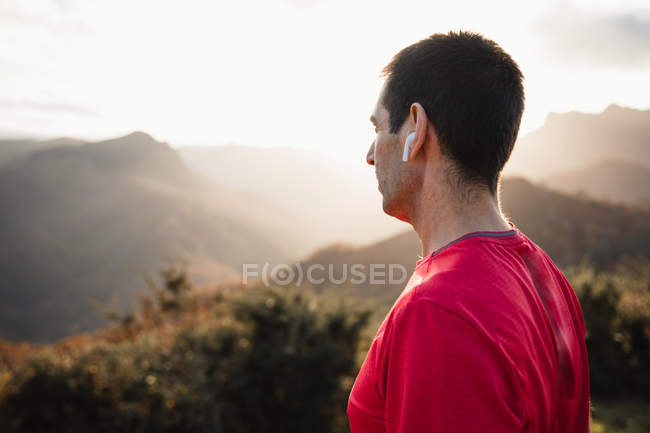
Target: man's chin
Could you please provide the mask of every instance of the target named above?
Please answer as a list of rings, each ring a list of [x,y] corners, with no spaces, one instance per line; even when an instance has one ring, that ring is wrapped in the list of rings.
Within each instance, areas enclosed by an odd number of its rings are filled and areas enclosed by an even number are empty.
[[[383,200],[382,204],[384,213],[390,216],[405,222],[409,222],[408,217],[394,201],[389,200],[386,194],[383,195]]]
[[[389,199],[385,193],[382,193],[382,205],[384,213],[385,213],[391,216],[391,204]]]

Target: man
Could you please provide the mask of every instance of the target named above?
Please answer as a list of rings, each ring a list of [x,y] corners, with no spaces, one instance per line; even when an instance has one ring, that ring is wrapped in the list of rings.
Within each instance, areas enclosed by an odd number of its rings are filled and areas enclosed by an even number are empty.
[[[499,432],[587,432],[589,419],[589,383],[584,320],[573,289],[548,256],[501,215],[498,197],[499,175],[514,146],[524,106],[523,77],[516,63],[497,44],[472,32],[436,34],[400,51],[384,69],[385,83],[371,119],[377,132],[366,159],[374,166],[386,213],[413,225],[422,243],[423,258],[417,262],[414,273],[377,332],[350,394],[348,414],[352,433]]]

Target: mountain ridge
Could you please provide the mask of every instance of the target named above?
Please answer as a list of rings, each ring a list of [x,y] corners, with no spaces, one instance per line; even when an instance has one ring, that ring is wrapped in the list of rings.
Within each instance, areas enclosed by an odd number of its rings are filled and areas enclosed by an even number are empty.
[[[583,113],[574,111],[566,113],[550,113],[542,126],[518,139],[510,159],[504,170],[504,174],[508,176],[520,175],[538,181],[556,172],[573,170],[604,159],[623,160],[644,165],[650,167],[650,110],[638,110],[613,104],[600,113]]]
[[[42,150],[14,160],[0,167],[0,200],[11,204],[0,213],[0,233],[5,245],[5,254],[0,254],[0,300],[0,334],[6,338],[50,341],[77,331],[93,330],[106,324],[102,314],[80,300],[90,298],[104,303],[114,299],[119,309],[126,309],[144,285],[142,273],[156,271],[167,261],[189,260],[192,267],[215,282],[236,276],[244,263],[288,259],[292,249],[279,238],[272,238],[263,226],[253,224],[239,213],[231,202],[247,199],[240,193],[233,193],[192,172],[168,145],[140,135],[130,135],[125,141],[115,140]],[[42,328],[38,323],[49,323]]]

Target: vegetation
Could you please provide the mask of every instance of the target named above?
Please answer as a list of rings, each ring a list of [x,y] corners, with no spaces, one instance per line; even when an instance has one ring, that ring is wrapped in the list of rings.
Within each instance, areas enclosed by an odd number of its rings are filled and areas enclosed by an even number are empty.
[[[650,401],[650,264],[646,261],[628,260],[618,266],[618,270],[598,272],[589,263],[568,269],[567,275],[578,295],[585,319],[587,328],[586,340],[590,363],[590,381],[592,395],[607,398],[636,396]]]
[[[225,287],[211,296],[194,290],[182,270],[171,268],[164,272],[162,288],[151,282],[153,296],[143,299],[140,310],[130,315],[112,317],[118,324],[98,334],[72,337],[52,346],[5,343],[0,347],[0,432],[48,432],[53,431],[86,432],[136,431],[141,432],[347,432],[345,409],[350,388],[376,327],[369,310],[357,305],[345,305],[337,296],[294,289]],[[647,415],[650,400],[650,264],[646,261],[626,260],[614,270],[602,271],[586,262],[566,270],[582,304],[586,322],[592,385],[594,432],[641,432],[650,427]]]
[[[645,433],[650,431],[650,414],[648,402],[633,400],[604,400],[592,403],[592,433]]]
[[[335,307],[308,294],[270,289],[247,289],[234,294],[222,289],[216,297],[194,295],[184,273],[172,269],[165,272],[165,286],[155,291],[155,298],[144,300],[139,314],[120,318],[119,325],[101,334],[68,339],[55,346],[29,346],[8,344],[0,349],[3,358],[0,369],[0,432],[47,432],[51,431],[88,432],[134,431],[141,432],[334,432],[347,430],[345,408],[358,361],[356,356],[360,335],[369,313],[340,304]]]

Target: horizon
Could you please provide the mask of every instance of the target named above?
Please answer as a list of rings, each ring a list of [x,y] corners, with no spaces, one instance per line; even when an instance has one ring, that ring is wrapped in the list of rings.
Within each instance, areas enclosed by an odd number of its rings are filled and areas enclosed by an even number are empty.
[[[118,135],[112,135],[96,138],[87,138],[68,134],[49,136],[40,136],[33,134],[31,135],[27,133],[15,135],[7,134],[0,130],[0,140],[8,141],[13,140],[32,140],[45,142],[66,139],[80,140],[83,144],[87,143],[100,142],[125,137],[134,134],[141,133],[149,136],[156,141],[167,144],[174,149],[179,149],[187,147],[243,147],[261,149],[275,149],[280,148],[310,150],[313,151],[323,151],[320,149],[300,146],[296,146],[289,144],[274,144],[270,145],[233,142],[229,142],[200,144],[191,144],[171,142],[165,140],[146,130],[140,129],[134,129]],[[574,110],[563,112],[549,112],[542,123],[533,130],[518,133],[518,140],[530,133],[534,132],[542,128],[546,123],[550,116],[575,114],[590,115],[596,116],[603,114],[611,108],[620,108],[626,110],[643,112],[647,111],[650,112],[650,108],[643,109],[611,103],[599,112],[589,112]]]

